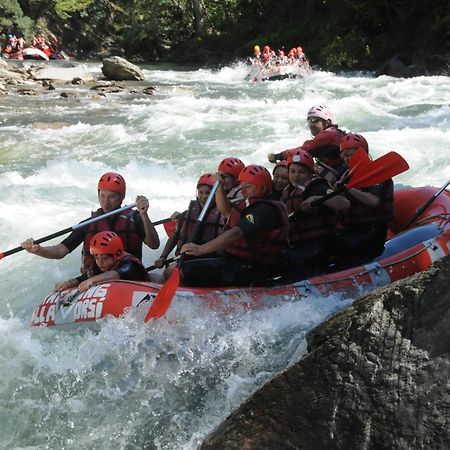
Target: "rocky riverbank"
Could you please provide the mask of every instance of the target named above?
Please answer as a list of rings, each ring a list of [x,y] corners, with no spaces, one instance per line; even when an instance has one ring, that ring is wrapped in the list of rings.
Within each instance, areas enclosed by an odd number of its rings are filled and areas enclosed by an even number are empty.
[[[450,256],[435,263],[428,271],[373,292],[355,302],[351,308],[339,314],[308,334],[308,353],[298,362],[263,386],[211,434],[206,438],[201,448],[205,450],[236,449],[375,449],[439,449],[450,448],[450,400],[448,393],[450,374],[450,289]]]
[[[65,62],[55,65],[37,61],[6,61],[0,58],[0,95],[16,94],[29,96],[42,95],[49,91],[59,91],[61,98],[87,96],[97,97],[120,92],[128,91],[134,94],[152,95],[155,88],[145,83],[143,71],[138,67],[119,57],[113,57],[103,60],[102,71],[102,76],[94,75],[87,66],[77,63]],[[88,89],[83,93],[63,88],[83,85]],[[131,82],[142,82],[138,85]]]

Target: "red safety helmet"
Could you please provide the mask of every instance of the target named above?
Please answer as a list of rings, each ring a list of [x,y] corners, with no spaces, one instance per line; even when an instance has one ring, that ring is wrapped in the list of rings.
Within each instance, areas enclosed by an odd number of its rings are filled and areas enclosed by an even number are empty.
[[[340,143],[340,151],[343,152],[344,150],[351,149],[358,149],[356,148],[362,147],[368,154],[369,152],[369,148],[368,144],[366,140],[362,135],[353,133],[351,133],[343,137]]]
[[[239,159],[234,157],[228,157],[221,161],[221,162],[218,167],[218,172],[222,172],[226,174],[230,175],[237,179],[241,171],[245,168],[245,164]]]
[[[299,164],[304,166],[307,167],[308,171],[312,174],[314,167],[314,160],[310,153],[306,151],[302,150],[299,150],[296,152],[288,158],[287,162],[287,166],[291,165],[293,163]]]
[[[278,161],[274,167],[272,171],[272,174],[274,174],[277,168],[280,167],[286,167],[286,169],[288,164],[286,160],[280,160],[282,161]]]
[[[121,239],[115,232],[109,231],[101,231],[93,236],[90,241],[89,246],[89,250],[92,255],[97,255],[110,254],[116,256],[118,256],[125,251],[124,250],[123,243]]]
[[[107,190],[120,193],[124,198],[126,191],[126,184],[124,178],[120,174],[113,172],[109,172],[102,175],[99,180],[98,185],[98,190]]]
[[[202,185],[206,185],[212,188],[214,186],[215,180],[214,175],[210,173],[207,173],[200,176],[197,183],[197,188]]]
[[[270,173],[265,167],[258,165],[249,165],[242,170],[239,175],[239,183],[244,182],[255,185],[257,188],[257,194],[260,195],[264,193],[270,194],[272,190],[272,178]]]

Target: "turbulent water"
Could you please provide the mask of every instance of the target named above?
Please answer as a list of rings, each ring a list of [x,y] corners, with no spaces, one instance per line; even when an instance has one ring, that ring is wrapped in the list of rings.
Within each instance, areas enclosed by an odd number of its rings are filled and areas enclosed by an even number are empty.
[[[26,237],[41,237],[76,223],[97,208],[96,185],[99,175],[110,170],[121,172],[128,182],[127,202],[132,202],[138,193],[149,197],[151,219],[158,220],[186,207],[195,194],[195,181],[202,172],[214,170],[222,158],[236,155],[248,163],[267,163],[266,154],[297,146],[309,137],[304,115],[310,106],[319,103],[330,105],[339,126],[365,134],[375,158],[394,149],[410,163],[411,169],[395,179],[397,185],[442,185],[450,175],[450,77],[422,77],[410,79],[374,78],[367,74],[335,74],[316,71],[306,79],[259,83],[247,82],[245,66],[238,65],[215,70],[145,66],[145,78],[157,88],[154,97],[128,93],[93,96],[83,87],[63,87],[44,95],[28,98],[14,94],[0,97],[0,252],[18,246]],[[229,313],[229,304],[212,309],[194,300],[190,303],[175,300],[165,319],[143,326],[143,311],[134,311],[123,319],[106,319],[95,329],[31,329],[29,325],[33,309],[57,281],[71,277],[78,271],[80,254],[78,249],[61,261],[47,260],[21,252],[1,260],[0,345],[0,448],[55,449],[195,449],[209,431],[269,378],[299,358],[305,350],[305,332],[354,300],[334,297],[268,301],[265,309],[248,311],[244,307]],[[58,129],[44,129],[35,127],[37,122],[61,122]],[[78,98],[60,98],[61,90],[81,91]],[[143,257],[149,266],[160,252],[147,250]],[[98,74],[99,65],[90,65],[90,69]]]

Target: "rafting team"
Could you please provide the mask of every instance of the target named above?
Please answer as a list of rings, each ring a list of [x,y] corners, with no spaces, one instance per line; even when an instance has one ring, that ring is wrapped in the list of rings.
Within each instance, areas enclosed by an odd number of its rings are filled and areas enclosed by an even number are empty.
[[[268,156],[269,161],[275,164],[272,174],[262,165],[245,165],[239,158],[229,157],[220,162],[216,173],[205,173],[198,178],[196,197],[185,212],[172,215],[177,221],[176,226],[155,263],[156,268],[166,267],[162,275],[148,273],[142,264],[142,243],[155,250],[160,246],[159,237],[148,215],[149,203],[145,196],[137,195],[136,208],[77,229],[59,244],[51,246],[40,246],[31,238],[22,243],[23,249],[45,258],[61,259],[83,243],[81,276],[55,285],[57,290],[77,287],[82,291],[97,283],[117,279],[165,282],[176,266],[167,264],[169,254],[175,249],[175,255],[184,254],[180,270],[181,282],[186,286],[246,286],[293,282],[334,269],[338,270],[368,262],[383,252],[389,226],[393,218],[393,179],[367,188],[351,188],[324,201],[320,199],[347,181],[349,160],[356,151],[369,155],[367,139],[358,134],[347,134],[334,124],[331,112],[325,105],[316,105],[307,112],[307,122],[313,138],[304,142],[301,146]],[[126,194],[126,182],[120,174],[110,172],[102,175],[98,183],[99,209],[92,214],[98,216],[120,208]],[[205,215],[196,242],[190,242],[198,219],[216,181],[220,181],[214,199]]]

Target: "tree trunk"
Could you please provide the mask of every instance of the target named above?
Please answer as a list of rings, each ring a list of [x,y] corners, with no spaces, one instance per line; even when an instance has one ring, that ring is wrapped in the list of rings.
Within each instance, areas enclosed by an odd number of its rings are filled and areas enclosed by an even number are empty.
[[[201,37],[203,33],[202,28],[202,20],[201,13],[200,0],[192,0],[194,12],[194,24],[195,36],[197,37]]]

